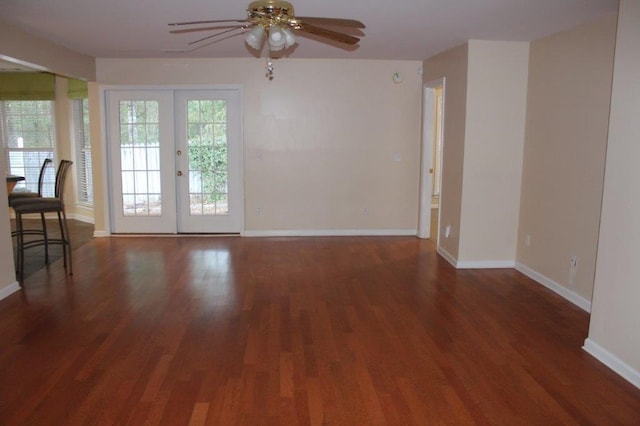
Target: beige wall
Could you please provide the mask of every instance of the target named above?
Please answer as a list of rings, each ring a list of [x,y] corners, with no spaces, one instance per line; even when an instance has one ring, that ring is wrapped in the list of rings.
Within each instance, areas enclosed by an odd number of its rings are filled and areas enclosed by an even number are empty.
[[[75,144],[73,132],[71,102],[68,98],[67,93],[67,79],[62,77],[56,77],[56,96],[55,105],[56,127],[56,149],[55,158],[58,160],[62,159],[75,161]],[[93,214],[92,210],[81,207],[76,204],[77,200],[76,183],[75,178],[76,174],[74,171],[67,181],[65,192],[65,210],[69,218],[80,218],[85,221],[93,222]]]
[[[75,52],[64,47],[36,37],[18,29],[4,22],[0,22],[0,58],[30,66],[42,71],[46,71],[69,77],[91,81],[95,80],[95,62],[94,58]]]
[[[467,44],[450,50],[425,61],[423,65],[423,79],[424,83],[445,77],[445,112],[439,250],[457,267],[492,267],[513,265],[515,261],[524,130],[528,64],[528,43],[481,41],[472,40]],[[445,238],[445,229],[449,224],[452,230],[449,238]]]
[[[529,43],[485,41],[471,40],[469,46],[463,184],[458,267],[482,267],[513,266],[515,262],[524,138]]]
[[[397,230],[415,234],[417,219],[419,168],[421,84],[418,61],[317,60],[291,59],[275,61],[275,79],[270,82],[265,78],[265,61],[256,59],[98,59],[97,64],[97,81],[103,85],[211,85],[240,84],[243,90],[245,230],[257,232],[291,230],[319,231],[372,230]],[[405,79],[401,84],[394,83],[391,76],[399,71]],[[101,222],[96,201],[96,225]],[[393,161],[396,154],[400,155],[402,161]],[[95,144],[94,153],[102,150]],[[100,138],[92,134],[92,142]]]
[[[640,334],[637,329],[640,322],[638,306],[640,299],[640,271],[638,264],[640,253],[640,169],[637,162],[640,157],[640,145],[638,141],[640,133],[640,58],[640,1],[621,0],[620,6],[613,78],[613,85],[601,225],[589,337],[584,347],[640,388]]]
[[[533,42],[531,47],[525,147],[517,257],[519,264],[578,295],[588,303],[592,294],[602,190],[616,21],[615,15]],[[578,267],[570,282],[570,257],[578,255]],[[530,246],[525,245],[525,235],[530,235]]]
[[[108,222],[108,218],[105,212],[106,188],[106,184],[101,177],[106,175],[106,165],[103,152],[104,147],[102,141],[103,128],[102,117],[104,116],[103,101],[100,94],[99,84],[92,82],[88,83],[90,134],[92,145],[93,197],[94,195],[94,205],[91,212],[94,220],[94,236],[103,237],[107,235],[106,231],[109,229]],[[94,142],[93,138],[97,138]]]
[[[445,77],[445,107],[443,139],[444,137],[443,154],[441,197],[440,202],[440,225],[439,246],[449,257],[458,258],[463,172],[467,91],[468,45],[465,44],[430,58],[423,63],[423,82],[425,83]],[[444,237],[444,230],[447,225],[451,226],[452,231],[448,239]]]
[[[9,211],[7,199],[6,185],[0,185],[0,300],[17,289],[17,285],[14,266],[13,257]],[[7,172],[5,161],[0,161],[0,176],[5,176]]]

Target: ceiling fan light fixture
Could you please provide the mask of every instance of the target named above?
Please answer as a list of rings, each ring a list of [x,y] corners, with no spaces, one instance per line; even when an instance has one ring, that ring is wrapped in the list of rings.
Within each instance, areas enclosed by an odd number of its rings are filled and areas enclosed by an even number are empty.
[[[261,50],[262,46],[264,42],[265,31],[263,27],[258,25],[249,31],[244,41],[251,47],[256,50]]]
[[[296,38],[294,34],[290,29],[286,28],[282,28],[282,32],[284,33],[285,37],[285,48],[288,48],[292,46],[296,43]]]
[[[284,33],[283,29],[276,25],[272,25],[269,29],[269,36],[268,41],[270,50],[275,51],[281,50],[285,48],[287,42],[285,33]]]
[[[248,5],[246,19],[226,19],[200,20],[169,23],[171,27],[190,26],[206,24],[217,24],[212,27],[192,27],[173,29],[171,33],[186,33],[202,31],[222,30],[188,43],[196,47],[184,52],[186,53],[238,35],[245,34],[245,44],[254,50],[253,54],[260,53],[267,43],[269,51],[266,55],[268,59],[267,76],[271,81],[273,77],[273,65],[270,52],[281,51],[294,46],[297,42],[294,32],[306,33],[332,43],[338,43],[349,46],[355,46],[361,40],[357,37],[352,35],[347,31],[342,32],[327,28],[324,26],[360,29],[366,28],[363,23],[354,19],[331,18],[321,17],[296,17],[293,6],[287,0],[255,0]],[[288,53],[294,53],[292,48]],[[286,54],[274,55],[280,57]]]

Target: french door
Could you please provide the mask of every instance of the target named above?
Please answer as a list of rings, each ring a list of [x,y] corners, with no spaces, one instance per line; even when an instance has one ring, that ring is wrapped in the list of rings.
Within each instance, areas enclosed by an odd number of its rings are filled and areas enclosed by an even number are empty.
[[[240,94],[238,89],[216,89],[209,90],[111,90],[106,93],[110,175],[110,188],[112,229],[114,233],[237,233],[243,229],[243,212],[241,174],[242,149],[241,144]]]

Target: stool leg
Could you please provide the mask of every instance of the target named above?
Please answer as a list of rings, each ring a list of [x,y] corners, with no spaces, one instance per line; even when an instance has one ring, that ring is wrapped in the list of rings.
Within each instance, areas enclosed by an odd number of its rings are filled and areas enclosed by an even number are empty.
[[[42,229],[44,242],[45,260],[45,264],[49,263],[48,239],[47,227],[46,222],[45,215],[44,213],[40,213],[41,217]]]
[[[17,239],[18,262],[18,277],[20,285],[22,285],[24,280],[24,239],[22,218],[22,214],[17,212],[16,213]]]
[[[19,217],[17,213],[15,213],[15,230],[12,236],[16,237],[15,254],[15,270],[16,274],[18,274],[20,269],[20,250],[19,252],[20,246],[20,228]]]
[[[57,211],[58,221],[61,237],[61,241],[63,253],[63,265],[66,270],[67,267],[67,255],[66,246],[65,231],[60,211]]]
[[[58,216],[60,224],[61,236],[63,247],[64,264],[66,268],[67,251],[68,251],[69,267],[69,275],[73,275],[72,260],[72,249],[66,216],[64,208],[63,210],[58,212]]]

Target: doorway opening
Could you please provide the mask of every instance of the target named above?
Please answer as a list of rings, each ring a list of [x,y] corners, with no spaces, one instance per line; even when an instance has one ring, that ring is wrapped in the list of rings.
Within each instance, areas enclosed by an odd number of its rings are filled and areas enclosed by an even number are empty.
[[[423,119],[422,126],[420,200],[418,231],[417,235],[419,238],[432,239],[437,245],[439,238],[439,222],[442,199],[441,187],[442,177],[443,141],[445,79],[441,78],[425,84],[423,91]]]

